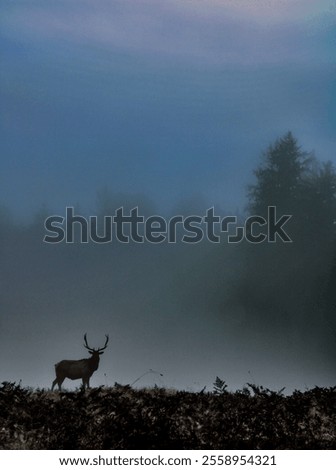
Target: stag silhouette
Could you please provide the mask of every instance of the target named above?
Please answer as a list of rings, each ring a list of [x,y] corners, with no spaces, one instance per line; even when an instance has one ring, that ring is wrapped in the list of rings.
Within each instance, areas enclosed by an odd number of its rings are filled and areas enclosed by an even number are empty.
[[[82,379],[84,389],[90,387],[89,382],[92,375],[98,368],[99,365],[100,355],[104,353],[104,349],[106,349],[109,340],[109,336],[105,334],[106,338],[105,345],[101,348],[96,349],[90,348],[87,342],[87,335],[85,332],[84,339],[84,347],[88,350],[91,355],[89,358],[77,360],[63,360],[56,364],[55,367],[56,377],[52,384],[52,391],[57,383],[60,391],[61,391],[61,386],[66,377],[72,380]]]

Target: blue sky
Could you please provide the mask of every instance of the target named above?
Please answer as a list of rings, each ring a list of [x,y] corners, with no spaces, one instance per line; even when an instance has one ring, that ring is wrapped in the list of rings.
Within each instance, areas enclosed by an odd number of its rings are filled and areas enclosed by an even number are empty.
[[[37,210],[44,204],[48,209],[60,211],[67,205],[77,204],[94,211],[97,191],[107,187],[113,192],[144,194],[156,201],[158,207],[172,207],[182,199],[195,197],[230,210],[244,207],[246,185],[250,182],[261,152],[276,138],[291,129],[306,150],[315,150],[319,159],[335,161],[335,62],[333,54],[335,45],[335,1],[294,0],[188,1],[167,0],[59,1],[1,1],[1,151],[0,202],[21,217]]]

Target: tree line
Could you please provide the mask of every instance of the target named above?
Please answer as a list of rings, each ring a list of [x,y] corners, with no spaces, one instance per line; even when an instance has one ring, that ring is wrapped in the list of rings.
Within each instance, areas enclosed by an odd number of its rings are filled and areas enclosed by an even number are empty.
[[[276,322],[278,317],[280,323],[286,321],[290,324],[297,321],[303,330],[324,324],[334,336],[336,345],[336,172],[331,162],[321,162],[311,153],[302,150],[292,133],[288,132],[268,147],[261,157],[261,162],[254,172],[255,181],[248,188],[248,213],[266,216],[268,206],[276,206],[278,213],[292,216],[286,228],[292,239],[290,246],[280,242],[270,246],[246,246],[244,252],[246,268],[239,290],[239,294],[248,311],[252,322],[254,313],[260,318],[264,310],[264,322]]]

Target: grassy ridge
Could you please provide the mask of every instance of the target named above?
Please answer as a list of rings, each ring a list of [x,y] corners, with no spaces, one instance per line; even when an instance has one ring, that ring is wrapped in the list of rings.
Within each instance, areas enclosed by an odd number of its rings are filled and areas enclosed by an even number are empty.
[[[234,393],[229,393],[224,390],[213,393],[194,393],[182,391],[171,391],[160,388],[137,390],[117,385],[111,388],[103,387],[86,391],[66,392],[62,393],[28,389],[12,383],[4,382],[0,388],[0,449],[222,449],[336,449],[336,388],[317,388],[304,392],[295,391],[291,396],[283,396],[281,392],[275,392],[252,385]]]

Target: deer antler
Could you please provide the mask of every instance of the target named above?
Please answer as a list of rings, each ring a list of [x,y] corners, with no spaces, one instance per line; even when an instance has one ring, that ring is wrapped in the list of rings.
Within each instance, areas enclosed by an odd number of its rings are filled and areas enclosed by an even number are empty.
[[[102,351],[102,350],[106,349],[109,339],[109,335],[105,335],[106,339],[105,344],[103,347],[98,349],[98,351]]]
[[[85,348],[92,351],[92,348],[90,348],[87,342],[87,333],[85,333],[84,336],[84,343],[85,341],[84,346]]]

